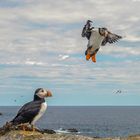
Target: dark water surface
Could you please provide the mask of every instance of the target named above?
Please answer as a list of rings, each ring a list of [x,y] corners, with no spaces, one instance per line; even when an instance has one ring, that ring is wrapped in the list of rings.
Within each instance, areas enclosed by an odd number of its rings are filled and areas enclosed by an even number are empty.
[[[48,108],[44,116],[40,119],[36,125],[41,128],[46,128],[56,130],[61,130],[61,128],[65,129],[72,128],[76,128],[81,133],[78,133],[82,135],[95,136],[104,137],[125,136],[135,134],[140,134],[140,107],[48,107]],[[0,112],[4,114],[0,117],[0,126],[2,126],[6,121],[10,121],[16,114],[20,107],[0,107]]]

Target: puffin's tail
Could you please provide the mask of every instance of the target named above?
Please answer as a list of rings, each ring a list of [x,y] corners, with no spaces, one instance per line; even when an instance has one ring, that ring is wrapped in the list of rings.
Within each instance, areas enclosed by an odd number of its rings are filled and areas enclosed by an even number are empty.
[[[9,126],[9,128],[16,125],[15,122],[15,120],[16,116],[15,118],[8,122],[6,122],[6,124],[2,127],[8,128]]]
[[[10,122],[6,122],[5,126],[4,124],[3,127],[3,128],[7,129],[13,126],[13,122],[11,120]]]
[[[11,122],[6,122],[5,126],[4,124],[3,127],[0,128],[0,135],[3,135],[8,132],[12,130],[13,126],[13,123]]]

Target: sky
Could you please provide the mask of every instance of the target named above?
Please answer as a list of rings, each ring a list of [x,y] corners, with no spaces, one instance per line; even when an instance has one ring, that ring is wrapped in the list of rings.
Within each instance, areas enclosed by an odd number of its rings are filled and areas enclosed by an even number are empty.
[[[35,89],[41,87],[49,89],[53,92],[53,97],[46,100],[50,106],[101,106],[108,105],[119,106],[140,105],[140,25],[140,0],[93,0],[60,0],[56,1],[48,0],[26,0],[22,1],[16,0],[0,0],[0,106],[9,106],[21,105],[32,100]],[[81,32],[83,27],[88,19],[93,20],[93,25],[96,27],[106,27],[112,32],[123,36],[123,39],[114,44],[108,44],[100,49],[97,55],[97,62],[87,61],[86,62],[84,53],[87,45],[87,39],[81,37]],[[118,90],[121,90],[121,93],[114,93]]]

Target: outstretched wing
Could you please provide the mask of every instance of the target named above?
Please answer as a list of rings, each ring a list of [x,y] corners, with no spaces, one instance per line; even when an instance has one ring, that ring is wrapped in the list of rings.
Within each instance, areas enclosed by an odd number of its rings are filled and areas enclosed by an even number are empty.
[[[85,26],[84,25],[81,36],[84,37],[86,37],[89,41],[89,39],[91,35],[91,30],[95,27],[89,28],[88,28]]]
[[[122,38],[122,36],[114,34],[108,31],[108,33],[107,37],[103,38],[105,39],[103,40],[101,45],[103,46],[107,44],[105,43],[111,43],[109,44],[117,42],[118,40]]]
[[[18,111],[18,112],[16,116],[11,122],[13,122],[13,124],[17,125],[18,124],[25,123],[29,122],[30,123],[36,115],[36,113],[37,115],[40,109],[40,102],[30,102],[26,104]]]

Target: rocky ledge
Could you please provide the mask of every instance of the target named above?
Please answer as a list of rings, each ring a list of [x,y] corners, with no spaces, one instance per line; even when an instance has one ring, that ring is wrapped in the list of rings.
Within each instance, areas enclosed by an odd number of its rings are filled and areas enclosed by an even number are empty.
[[[1,136],[0,135],[0,140],[94,140],[94,138],[87,137],[75,135],[69,134],[49,134],[45,133],[43,134],[39,132],[24,131],[22,130],[12,130]]]
[[[123,138],[118,137],[114,138],[100,138],[90,137],[78,135],[74,133],[75,134],[63,134],[57,133],[53,130],[50,130],[46,129],[42,131],[39,130],[33,131],[29,129],[25,131],[21,130],[21,127],[12,127],[7,125],[1,128],[0,129],[0,140],[140,140],[140,135],[136,135]],[[70,129],[70,131],[74,132],[77,130],[73,129]]]
[[[90,137],[80,136],[76,135],[77,130],[73,128],[66,130],[69,132],[74,133],[72,134],[63,134],[57,133],[53,130],[46,129],[40,130],[36,128],[35,127],[35,131],[30,127],[24,125],[24,126],[26,130],[23,131],[23,125],[14,126],[9,123],[7,123],[1,128],[0,129],[0,140],[91,140],[95,139]]]
[[[39,132],[26,131],[20,130],[14,130],[10,131],[4,134],[5,135],[0,135],[0,140],[140,140],[140,135],[128,136],[130,137],[124,138],[118,138],[120,137],[114,138],[97,138],[82,136],[78,135],[66,134],[59,134],[55,133],[53,134],[43,133],[43,134]]]

